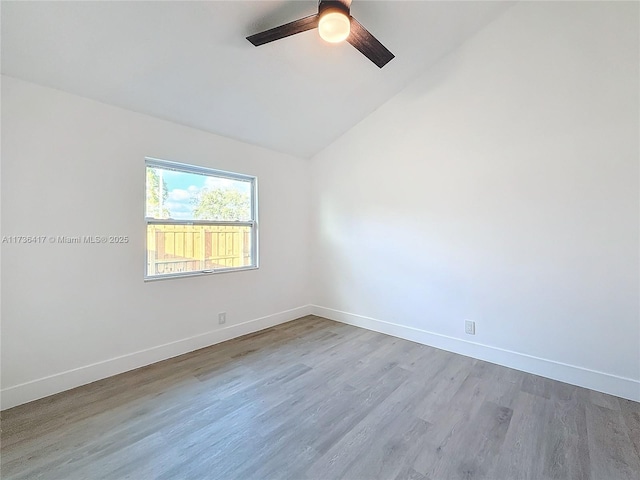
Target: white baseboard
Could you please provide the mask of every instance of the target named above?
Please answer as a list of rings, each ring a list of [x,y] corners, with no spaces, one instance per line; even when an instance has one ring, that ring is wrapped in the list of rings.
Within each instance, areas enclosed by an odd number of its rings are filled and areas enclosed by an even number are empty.
[[[620,397],[640,402],[640,381],[538,357],[464,340],[419,329],[315,305],[311,305],[312,314],[340,322],[401,338],[415,342],[511,368]]]
[[[0,390],[1,408],[6,409],[128,371],[212,345],[296,319],[311,314],[311,307],[307,305],[212,331],[107,360],[88,365],[31,381]]]
[[[157,362],[267,328],[311,314],[419,343],[560,381],[640,402],[640,381],[524,354],[443,335],[427,331],[315,305],[307,305],[165,344],[78,368],[3,389],[0,393],[2,409],[6,409]]]

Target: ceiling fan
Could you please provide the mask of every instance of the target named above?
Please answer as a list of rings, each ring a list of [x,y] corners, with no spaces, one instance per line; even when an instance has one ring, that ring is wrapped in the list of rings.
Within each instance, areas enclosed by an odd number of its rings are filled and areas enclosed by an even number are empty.
[[[318,27],[320,37],[331,43],[338,43],[346,40],[380,68],[387,64],[395,56],[354,18],[350,14],[350,8],[351,0],[319,0],[318,13],[247,37],[247,38],[255,47]]]

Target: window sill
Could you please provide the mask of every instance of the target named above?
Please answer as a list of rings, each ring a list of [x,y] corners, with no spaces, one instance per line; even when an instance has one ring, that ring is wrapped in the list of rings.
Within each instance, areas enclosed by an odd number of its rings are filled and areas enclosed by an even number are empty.
[[[152,276],[144,276],[144,282],[152,282],[180,278],[195,277],[215,275],[226,273],[254,270],[260,269],[258,266],[246,266],[248,267],[222,268],[213,270],[199,271],[180,273]]]

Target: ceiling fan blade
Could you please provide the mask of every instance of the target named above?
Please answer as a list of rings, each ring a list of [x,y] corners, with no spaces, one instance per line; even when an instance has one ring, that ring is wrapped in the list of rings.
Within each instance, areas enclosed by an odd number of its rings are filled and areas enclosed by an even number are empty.
[[[318,27],[318,15],[314,14],[303,18],[274,28],[246,37],[254,46],[258,46],[296,34]]]
[[[350,16],[350,21],[351,31],[346,40],[380,68],[387,64],[391,60],[395,57],[390,51],[369,32],[354,18]]]

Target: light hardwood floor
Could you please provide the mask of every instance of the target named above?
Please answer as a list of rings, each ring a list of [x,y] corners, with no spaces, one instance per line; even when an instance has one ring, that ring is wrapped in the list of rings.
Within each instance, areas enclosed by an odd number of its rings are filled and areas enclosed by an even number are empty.
[[[1,478],[6,479],[243,479],[489,479],[572,479],[611,480],[640,478],[640,404],[317,317],[310,316],[2,412]]]

